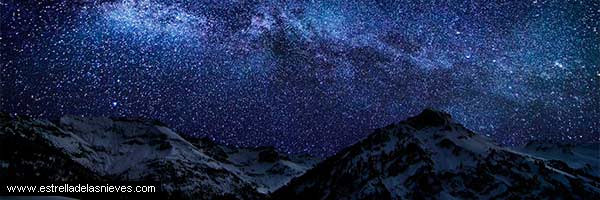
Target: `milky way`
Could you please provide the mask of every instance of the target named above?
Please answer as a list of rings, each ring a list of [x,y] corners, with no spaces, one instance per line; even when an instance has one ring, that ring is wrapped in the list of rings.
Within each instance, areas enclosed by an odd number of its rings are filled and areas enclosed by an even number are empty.
[[[225,144],[246,146],[271,145],[288,152],[328,155],[364,137],[374,129],[399,121],[429,107],[445,110],[466,126],[505,145],[518,145],[531,140],[548,140],[574,142],[600,141],[600,2],[593,0],[571,1],[516,0],[498,1],[326,1],[194,1],[190,0],[68,1],[62,2],[9,0],[1,2],[2,111],[48,118],[69,114],[88,116],[137,116],[159,119],[182,133],[208,137]]]

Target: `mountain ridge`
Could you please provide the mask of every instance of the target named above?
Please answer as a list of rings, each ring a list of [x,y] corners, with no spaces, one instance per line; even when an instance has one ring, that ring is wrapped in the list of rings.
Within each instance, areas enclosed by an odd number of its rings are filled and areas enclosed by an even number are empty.
[[[591,198],[600,194],[599,158],[600,144],[578,145],[547,142],[531,142],[520,148],[510,148],[497,145],[489,139],[471,131],[456,121],[447,113],[429,108],[417,115],[375,130],[364,139],[319,162],[316,158],[306,155],[291,155],[278,152],[274,147],[235,147],[218,144],[207,138],[200,138],[177,134],[160,121],[133,117],[100,117],[88,118],[70,115],[52,121],[35,119],[30,117],[0,113],[0,146],[4,149],[0,154],[0,180],[12,182],[45,182],[49,181],[101,183],[119,181],[145,181],[159,184],[166,198],[201,199],[403,199],[476,199],[549,198],[580,199]]]
[[[262,160],[258,158],[261,153],[268,150],[257,148],[238,149],[234,151],[228,147],[217,144],[207,140],[188,141],[164,125],[153,120],[102,117],[88,118],[73,116],[66,116],[57,121],[40,120],[27,117],[1,114],[0,141],[3,151],[0,155],[2,180],[10,183],[33,182],[143,182],[156,184],[167,196],[172,198],[201,199],[229,198],[238,199],[259,199],[294,176],[298,175],[315,162],[315,159],[306,157],[301,160],[284,156],[277,156]],[[245,159],[237,159],[241,153]],[[223,150],[220,155],[215,149]]]
[[[293,179],[285,186],[273,193],[273,199],[455,199],[495,199],[559,197],[567,199],[590,198],[599,194],[599,182],[596,175],[574,168],[562,160],[547,160],[499,146],[486,138],[478,135],[452,120],[449,114],[431,109],[426,109],[421,114],[376,130],[365,139],[344,149],[337,154],[321,162],[301,176]]]

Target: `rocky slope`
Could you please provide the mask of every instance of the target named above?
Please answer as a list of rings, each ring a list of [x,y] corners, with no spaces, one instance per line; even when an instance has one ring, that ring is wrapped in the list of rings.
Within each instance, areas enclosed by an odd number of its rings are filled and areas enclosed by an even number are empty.
[[[474,133],[452,120],[449,114],[427,109],[417,116],[377,130],[361,142],[351,146],[320,163],[315,167],[277,191],[271,196],[275,199],[521,199],[533,198],[592,199],[600,194],[600,180],[597,173],[600,150],[597,145],[579,149],[569,146],[564,149],[531,144],[520,150],[512,150],[498,146],[485,138]]]
[[[259,193],[267,194],[275,190],[289,182],[292,178],[301,174],[315,165],[319,160],[309,155],[292,155],[282,154],[278,152],[272,147],[240,148],[234,148],[216,144],[205,138],[187,138],[191,143],[203,152],[209,155],[233,170],[238,171],[241,177],[245,180],[249,180]]]
[[[146,120],[125,118],[85,118],[73,116],[66,116],[55,122],[1,114],[0,119],[0,180],[12,183],[53,182],[65,181],[78,182],[127,182],[132,181],[159,184],[161,191],[172,198],[215,199],[229,198],[234,199],[255,199],[264,198],[265,194],[284,184],[293,177],[301,174],[317,161],[313,158],[306,156],[288,156],[280,154],[271,148],[249,148],[235,149],[217,144],[205,139],[189,138],[185,139],[159,122]]]

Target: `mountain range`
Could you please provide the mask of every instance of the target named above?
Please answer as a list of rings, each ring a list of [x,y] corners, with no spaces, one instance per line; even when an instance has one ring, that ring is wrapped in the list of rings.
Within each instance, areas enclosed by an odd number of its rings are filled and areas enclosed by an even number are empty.
[[[78,183],[130,182],[151,183],[160,187],[161,192],[174,199],[257,199],[264,198],[265,194],[287,183],[291,178],[300,174],[317,162],[315,158],[305,155],[282,155],[270,147],[246,148],[233,148],[217,144],[205,138],[184,138],[157,121],[129,118],[85,118],[73,116],[66,116],[57,121],[38,120],[20,116],[12,116],[3,114],[1,118],[0,145],[2,149],[0,156],[0,179],[9,183],[44,183],[63,182]]]
[[[165,198],[182,199],[514,199],[531,198],[592,199],[600,194],[600,144],[582,144],[578,145],[536,141],[521,147],[506,147],[497,145],[486,137],[473,132],[451,118],[449,114],[427,108],[419,115],[376,130],[366,138],[323,160],[309,155],[290,155],[279,152],[272,147],[238,148],[220,144],[206,138],[196,138],[177,133],[159,121],[135,118],[122,118],[66,116],[54,121],[38,119],[4,113],[0,115],[0,180],[5,183],[70,182],[138,182],[156,184]]]

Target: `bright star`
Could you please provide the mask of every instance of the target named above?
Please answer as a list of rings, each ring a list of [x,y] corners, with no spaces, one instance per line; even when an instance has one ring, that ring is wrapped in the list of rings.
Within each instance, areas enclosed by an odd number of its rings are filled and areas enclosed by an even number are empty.
[[[554,64],[554,66],[559,68],[564,69],[565,68],[563,64],[557,61],[555,61]]]

